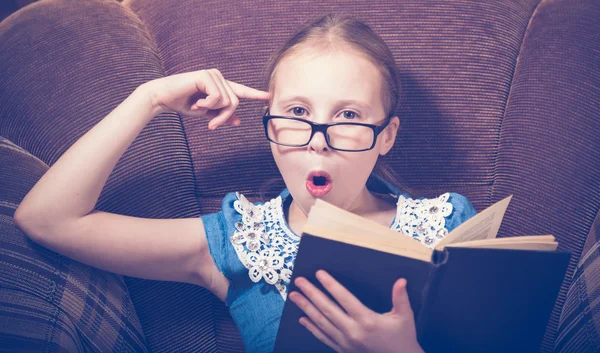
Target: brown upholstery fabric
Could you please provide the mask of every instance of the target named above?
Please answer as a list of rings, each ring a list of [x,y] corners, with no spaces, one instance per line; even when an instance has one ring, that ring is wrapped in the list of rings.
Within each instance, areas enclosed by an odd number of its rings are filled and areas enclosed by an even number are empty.
[[[115,1],[41,1],[26,7],[9,17],[0,24],[0,84],[3,93],[0,98],[0,134],[51,166],[73,143],[119,104],[139,85],[163,74],[160,58],[153,41],[136,15]],[[110,176],[95,209],[133,216],[155,218],[195,217],[200,215],[194,191],[194,180],[188,147],[179,117],[174,114],[164,114],[151,121],[125,153]],[[203,288],[187,284],[158,282],[126,278],[126,282],[151,350],[186,348],[201,346],[216,347],[212,307],[215,297]],[[173,338],[175,343],[163,340],[161,335],[153,336],[155,331]]]
[[[2,342],[2,352],[46,352],[50,351],[83,352],[84,349],[74,324],[59,308],[36,296],[32,296],[25,292],[0,286],[0,335],[0,342]],[[0,230],[5,232],[4,224],[0,222]],[[0,219],[4,219],[5,215],[0,215]]]
[[[0,23],[0,134],[49,165],[144,81],[170,74],[217,67],[227,79],[263,89],[262,70],[269,56],[303,23],[328,12],[345,12],[363,20],[385,39],[397,59],[404,91],[399,112],[402,128],[388,162],[419,195],[430,196],[451,190],[465,194],[479,211],[510,193],[514,195],[499,235],[556,234],[561,249],[572,251],[571,264],[548,325],[541,352],[553,351],[560,313],[586,238],[600,207],[600,127],[597,110],[600,99],[600,38],[600,3],[594,0],[378,1],[373,2],[239,1],[233,4],[211,0],[147,0],[103,1],[47,0],[27,6]],[[261,127],[262,103],[242,100],[237,112],[243,119],[241,128],[224,127],[208,132],[205,120],[166,113],[152,120],[121,159],[101,195],[97,208],[116,213],[155,218],[192,217],[218,210],[225,192],[241,191],[257,201],[262,184],[274,178],[268,197],[283,187]],[[186,284],[157,282],[124,278],[150,350],[243,351],[239,336],[222,303],[206,290]]]
[[[600,3],[591,1],[550,1],[540,3],[534,14],[523,42],[507,102],[506,112],[500,130],[494,181],[490,195],[493,200],[511,194],[515,195],[500,231],[501,236],[520,234],[552,234],[556,236],[560,248],[572,252],[570,265],[549,323],[543,347],[544,351],[551,351],[562,306],[584,243],[595,217],[600,209],[600,124],[596,107],[600,96],[600,61],[598,55],[600,48]]]
[[[600,352],[600,305],[600,213],[598,213],[592,226],[573,277],[572,283],[566,295],[561,314],[555,344],[555,352],[575,352],[596,353]]]
[[[31,241],[14,223],[13,216],[16,208],[26,194],[49,167],[43,162],[4,138],[0,137],[0,233],[0,310],[0,342],[7,342],[0,346],[0,351],[10,347],[16,351],[83,351],[146,351],[146,344],[140,323],[122,276],[92,268],[55,253]]]

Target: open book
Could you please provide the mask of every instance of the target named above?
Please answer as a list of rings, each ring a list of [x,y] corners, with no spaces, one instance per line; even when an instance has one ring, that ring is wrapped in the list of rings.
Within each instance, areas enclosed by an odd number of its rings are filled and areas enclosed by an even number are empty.
[[[543,235],[496,238],[501,222],[512,196],[508,196],[474,216],[449,233],[432,249],[396,231],[317,199],[304,226],[288,293],[297,289],[293,281],[299,276],[305,277],[327,294],[314,275],[318,269],[325,269],[369,308],[379,313],[389,312],[392,307],[391,296],[393,283],[399,278],[406,278],[409,297],[415,317],[419,342],[426,352],[537,352],[567,267],[570,253],[556,250],[558,245],[553,235]],[[333,352],[297,322],[299,318],[306,315],[289,299],[284,306],[274,352]]]

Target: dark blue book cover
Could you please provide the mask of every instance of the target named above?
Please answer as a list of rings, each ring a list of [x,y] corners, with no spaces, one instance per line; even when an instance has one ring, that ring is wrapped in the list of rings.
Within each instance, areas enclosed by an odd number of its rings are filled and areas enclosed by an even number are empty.
[[[394,282],[401,277],[407,279],[407,290],[416,321],[418,339],[425,352],[537,352],[548,320],[566,271],[570,253],[550,251],[448,247],[434,251],[431,261],[420,260],[323,238],[304,233],[301,240],[288,293],[298,290],[293,282],[299,276],[305,277],[326,294],[314,275],[318,269],[325,269],[369,308],[382,314],[392,309],[391,295]],[[275,352],[333,352],[297,321],[304,313],[290,300],[286,300],[275,346]]]

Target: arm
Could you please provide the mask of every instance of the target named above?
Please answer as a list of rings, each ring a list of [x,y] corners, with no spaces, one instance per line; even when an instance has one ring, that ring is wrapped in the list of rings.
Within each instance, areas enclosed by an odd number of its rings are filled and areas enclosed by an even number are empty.
[[[18,221],[26,218],[44,227],[55,225],[56,223],[85,216],[92,211],[107,180],[117,162],[139,133],[155,115],[160,114],[161,110],[151,105],[147,86],[141,85],[108,115],[78,140],[58,159],[29,192],[16,210],[15,217]],[[35,238],[37,234],[29,234]]]
[[[142,85],[72,146],[61,157],[42,177],[22,201],[15,213],[15,223],[34,241],[52,250],[79,261],[101,269],[125,275],[149,279],[175,281],[194,283],[209,288],[224,281],[216,277],[218,272],[208,253],[203,224],[200,218],[186,219],[146,219],[108,213],[93,210],[103,187],[117,162],[139,133],[154,116],[161,113],[161,109],[152,105],[148,88]],[[224,288],[214,288],[219,293]]]
[[[265,98],[269,94],[224,80],[216,70],[202,71],[179,74],[151,81],[140,86],[108,115],[70,147],[42,177],[24,198],[14,215],[15,223],[34,241],[55,251],[89,265],[120,274],[149,279],[187,282],[205,286],[223,300],[228,284],[226,278],[218,272],[209,252],[202,222],[200,218],[180,219],[146,219],[108,213],[93,210],[108,177],[122,155],[139,133],[153,117],[165,111],[172,110],[191,116],[204,117],[213,112],[212,128],[224,123],[239,124],[239,118],[232,114],[238,103],[236,95]],[[190,106],[189,97],[199,92],[206,93],[207,97]],[[229,86],[236,88],[235,95]],[[227,83],[227,92],[222,88]],[[214,82],[220,78],[224,82]]]
[[[201,218],[167,219],[153,219],[133,217],[93,210],[90,214],[67,221],[54,222],[47,227],[40,227],[36,218],[23,218],[15,213],[15,222],[32,240],[45,247],[75,260],[100,269],[124,275],[147,279],[193,283],[205,287],[224,301],[228,286],[228,281],[217,269],[209,252],[203,224]]]

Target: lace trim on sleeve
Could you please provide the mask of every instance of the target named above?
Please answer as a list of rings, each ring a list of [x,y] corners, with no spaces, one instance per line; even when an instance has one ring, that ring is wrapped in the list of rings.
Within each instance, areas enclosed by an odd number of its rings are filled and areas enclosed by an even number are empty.
[[[432,249],[438,241],[448,234],[448,230],[445,227],[445,218],[451,214],[453,209],[453,205],[448,200],[450,196],[449,193],[445,193],[436,198],[419,200],[405,197],[400,194],[397,204],[397,212],[395,220],[391,228],[415,239]]]
[[[236,193],[238,200],[234,201],[234,209],[242,215],[242,221],[235,224],[235,230],[230,240],[241,262],[249,271],[249,278],[257,284],[262,278],[267,283],[275,286],[285,302],[287,295],[287,286],[290,281],[299,242],[299,238],[286,229],[282,206],[282,200],[280,196],[261,205],[255,205],[248,201],[242,194]]]

